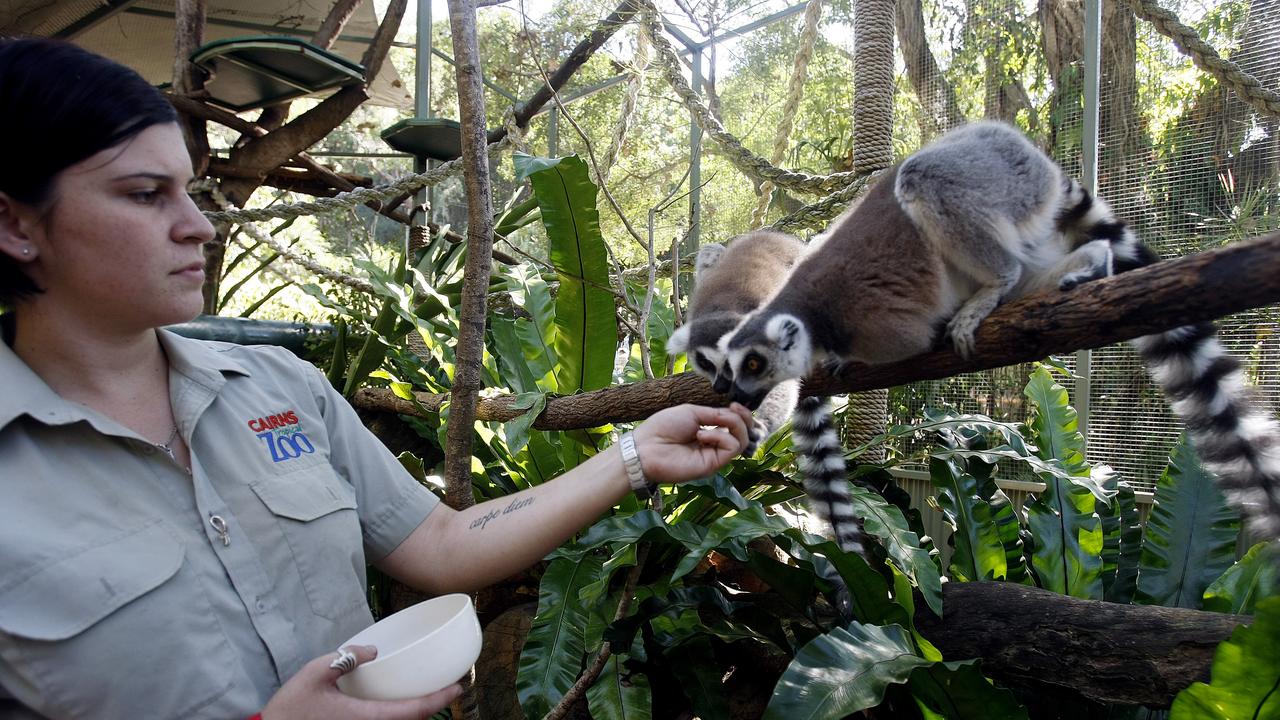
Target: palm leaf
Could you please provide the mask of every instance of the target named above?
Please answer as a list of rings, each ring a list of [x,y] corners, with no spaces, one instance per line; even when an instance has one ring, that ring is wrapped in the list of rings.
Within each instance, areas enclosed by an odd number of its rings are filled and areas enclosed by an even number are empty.
[[[1210,585],[1204,594],[1203,608],[1208,611],[1237,614],[1252,614],[1259,601],[1271,596],[1280,595],[1280,541],[1257,543],[1235,564]]]
[[[764,714],[764,720],[836,720],[880,704],[889,685],[906,682],[914,669],[931,664],[916,654],[908,631],[899,625],[877,626],[853,622],[847,627],[838,627],[803,646],[789,665],[775,687],[773,696]]]
[[[543,717],[574,684],[582,667],[585,650],[584,636],[588,615],[579,598],[581,588],[596,579],[601,569],[601,560],[589,554],[576,559],[562,557],[554,559],[549,565],[540,584],[538,609],[521,654],[517,678],[517,694],[521,705],[528,717]]]
[[[597,188],[591,180],[586,163],[576,156],[553,159],[538,158],[517,154],[515,161],[519,176],[528,176],[537,199],[549,243],[550,260],[556,269],[560,285],[555,304],[555,349],[558,362],[558,392],[565,393],[598,389],[610,385],[616,348],[617,329],[614,294],[610,291],[609,264],[596,205]]]
[[[1169,465],[1158,481],[1154,506],[1146,526],[1135,599],[1140,603],[1175,607],[1198,608],[1206,588],[1233,563],[1240,519],[1227,505],[1212,476],[1201,467],[1194,450],[1184,436],[1172,450]]]
[[[1260,720],[1280,717],[1280,636],[1280,598],[1270,598],[1259,603],[1253,625],[1237,627],[1230,637],[1218,646],[1212,667],[1210,684],[1195,683],[1176,696],[1171,708],[1171,720]]]

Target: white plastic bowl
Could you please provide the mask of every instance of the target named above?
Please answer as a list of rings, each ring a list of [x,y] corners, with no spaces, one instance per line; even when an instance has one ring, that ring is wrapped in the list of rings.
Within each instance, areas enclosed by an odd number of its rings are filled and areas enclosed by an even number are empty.
[[[381,620],[353,637],[341,645],[372,645],[377,647],[379,656],[338,678],[338,688],[348,695],[371,700],[393,700],[413,698],[443,689],[463,677],[476,661],[481,649],[482,633],[470,597],[464,594],[451,594],[434,598],[407,608]]]

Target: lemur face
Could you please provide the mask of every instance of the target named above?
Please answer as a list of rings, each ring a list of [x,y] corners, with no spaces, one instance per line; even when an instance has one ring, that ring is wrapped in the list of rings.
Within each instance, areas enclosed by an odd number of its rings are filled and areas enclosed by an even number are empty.
[[[718,393],[725,394],[730,390],[732,376],[729,374],[724,351],[717,344],[721,337],[738,324],[740,316],[730,316],[717,314],[683,325],[671,337],[667,345],[668,352],[675,353],[686,352],[695,372],[707,379]]]
[[[752,316],[737,330],[723,339],[721,345],[727,360],[731,383],[729,394],[731,399],[755,410],[770,390],[783,381],[803,377],[809,369],[811,350],[809,336],[802,322],[792,315],[780,314],[765,318]]]

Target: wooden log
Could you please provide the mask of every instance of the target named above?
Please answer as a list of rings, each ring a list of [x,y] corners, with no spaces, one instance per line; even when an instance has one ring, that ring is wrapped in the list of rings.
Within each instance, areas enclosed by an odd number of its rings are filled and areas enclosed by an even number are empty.
[[[804,393],[831,395],[887,387],[1045,358],[1051,354],[1098,347],[1280,301],[1280,232],[1088,283],[1068,292],[1052,291],[1000,306],[977,330],[977,355],[965,360],[946,347],[902,362],[876,366],[852,365],[836,376],[811,376],[805,380]],[[640,420],[664,408],[683,403],[725,405],[728,399],[714,392],[704,379],[690,372],[571,396],[550,398],[533,427],[540,430],[565,430]],[[438,411],[446,396],[418,392],[416,403],[400,399],[384,388],[362,388],[353,399],[356,406],[417,416]],[[477,420],[505,422],[521,415],[512,396],[482,399],[477,409]]]
[[[1252,624],[1252,616],[1230,615],[1179,608],[1127,605],[1073,598],[1029,586],[999,582],[945,583],[942,619],[923,609],[914,617],[917,630],[938,647],[948,661],[981,657],[983,672],[1004,686],[1034,694],[1070,691],[1094,701],[1167,707],[1177,693],[1196,681],[1208,682],[1215,649],[1239,624]]]

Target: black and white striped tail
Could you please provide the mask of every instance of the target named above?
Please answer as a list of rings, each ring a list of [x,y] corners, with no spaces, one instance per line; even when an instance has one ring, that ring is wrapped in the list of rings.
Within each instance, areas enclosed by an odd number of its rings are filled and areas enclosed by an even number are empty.
[[[1060,230],[1076,238],[1078,245],[1095,240],[1108,240],[1111,248],[1111,264],[1100,276],[1111,275],[1151,264],[1160,258],[1143,244],[1126,224],[1117,218],[1111,208],[1103,199],[1094,197],[1074,179],[1065,178],[1066,188],[1062,209],[1057,218],[1057,225]]]
[[[844,455],[834,424],[831,404],[829,398],[809,396],[799,400],[792,418],[793,441],[806,492],[815,511],[827,521],[832,528],[836,542],[843,550],[865,556],[862,531],[859,520],[854,513]]]
[[[1216,477],[1229,503],[1243,514],[1250,531],[1263,538],[1280,537],[1280,424],[1255,400],[1242,372],[1240,363],[1220,345],[1214,323],[1199,323],[1140,338],[1131,341],[1185,425],[1203,466]],[[1084,242],[1102,239],[1110,241],[1111,265],[1105,274],[1115,274],[1152,264],[1159,259],[1100,198],[1094,198],[1074,180],[1068,180],[1062,212],[1058,215],[1058,228]]]
[[[1216,327],[1211,323],[1201,323],[1135,339],[1133,343],[1170,400],[1174,410],[1183,420],[1204,468],[1214,474],[1229,503],[1244,516],[1247,529],[1260,538],[1280,538],[1280,424],[1256,402],[1243,374],[1239,361],[1227,353],[1218,341]]]

